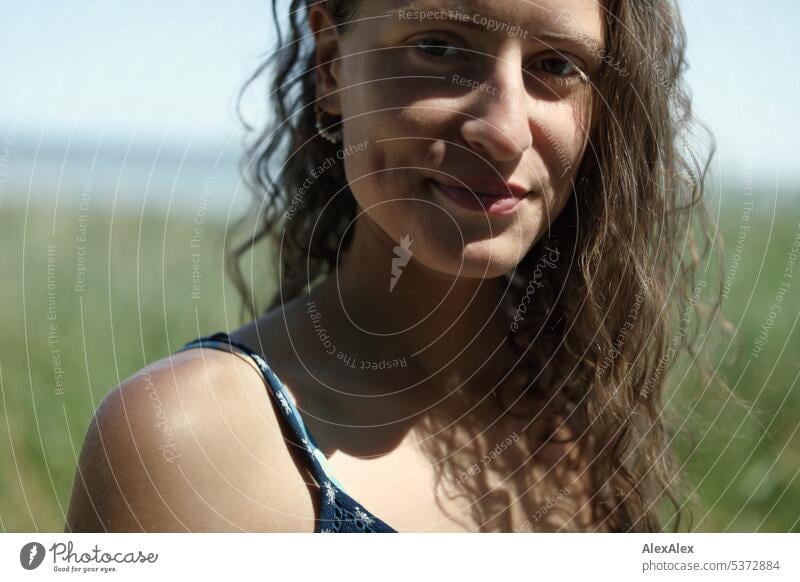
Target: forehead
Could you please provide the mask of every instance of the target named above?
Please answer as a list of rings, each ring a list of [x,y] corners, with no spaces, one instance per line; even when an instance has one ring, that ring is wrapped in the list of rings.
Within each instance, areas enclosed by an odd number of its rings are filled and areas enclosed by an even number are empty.
[[[540,32],[578,32],[599,39],[603,38],[604,9],[601,0],[362,0],[361,17],[381,17],[381,25],[389,25],[394,21],[400,23],[442,21],[441,13],[448,13],[457,20],[490,30],[500,30],[512,26],[518,26],[534,35]]]

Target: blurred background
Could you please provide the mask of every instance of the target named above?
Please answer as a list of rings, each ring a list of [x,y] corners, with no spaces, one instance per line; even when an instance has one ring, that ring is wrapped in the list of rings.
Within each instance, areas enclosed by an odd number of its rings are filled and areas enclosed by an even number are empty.
[[[31,2],[0,2],[0,331],[0,531],[60,531],[63,527],[77,455],[92,412],[110,389],[148,363],[163,357],[197,336],[239,326],[239,299],[222,273],[222,249],[227,226],[240,215],[251,196],[240,181],[237,166],[245,133],[235,111],[238,90],[272,46],[271,13],[266,0],[173,0],[169,2],[106,0]],[[726,298],[723,310],[734,329],[734,339],[717,350],[717,373],[731,386],[731,394],[705,387],[690,375],[674,374],[671,394],[694,435],[694,442],[678,444],[697,531],[800,531],[800,333],[800,263],[795,263],[800,245],[800,75],[800,4],[792,0],[679,0],[689,38],[689,78],[698,115],[715,134],[718,146],[707,196],[714,224],[725,240]],[[245,120],[257,126],[266,118],[262,91],[253,91],[241,104]]]

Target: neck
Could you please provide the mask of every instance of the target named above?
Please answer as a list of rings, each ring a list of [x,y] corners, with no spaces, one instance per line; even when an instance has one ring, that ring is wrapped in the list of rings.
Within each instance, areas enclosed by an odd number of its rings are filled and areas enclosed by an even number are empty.
[[[336,335],[337,350],[360,362],[401,361],[402,371],[398,374],[367,370],[383,380],[394,376],[396,382],[364,382],[364,390],[391,392],[414,385],[425,386],[423,398],[441,399],[441,391],[463,390],[472,383],[485,384],[486,379],[499,372],[497,363],[508,362],[508,348],[505,341],[509,323],[503,309],[505,278],[481,279],[448,276],[428,268],[414,259],[413,241],[404,248],[362,214],[356,225],[352,244],[339,267],[309,298],[331,335]]]

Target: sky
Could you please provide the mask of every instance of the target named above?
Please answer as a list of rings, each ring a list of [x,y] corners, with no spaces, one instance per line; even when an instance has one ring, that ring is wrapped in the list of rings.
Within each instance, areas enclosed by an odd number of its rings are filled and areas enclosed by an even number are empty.
[[[103,143],[105,147],[156,144],[181,151],[191,144],[194,152],[210,148],[221,155],[238,154],[242,130],[234,109],[238,89],[269,48],[271,16],[267,0],[173,0],[165,1],[99,0],[69,1],[0,0],[0,143],[13,141],[21,151],[31,143],[45,149],[50,142]],[[800,62],[800,0],[679,0],[688,34],[689,83],[695,97],[695,111],[717,136],[718,150],[716,166],[722,172],[748,172],[778,180],[800,180],[800,84],[797,66]],[[259,109],[248,105],[250,120],[258,119]]]

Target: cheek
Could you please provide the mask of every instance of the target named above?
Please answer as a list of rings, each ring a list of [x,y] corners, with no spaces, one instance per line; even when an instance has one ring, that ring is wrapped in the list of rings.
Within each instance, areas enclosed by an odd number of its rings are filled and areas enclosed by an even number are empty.
[[[452,105],[444,99],[422,99],[414,86],[403,91],[386,83],[366,84],[370,91],[352,89],[345,100],[345,143],[369,142],[366,151],[345,158],[346,176],[359,207],[375,224],[396,242],[407,236],[412,237],[415,259],[435,270],[470,277],[497,276],[513,269],[533,244],[542,237],[566,204],[572,191],[570,184],[585,149],[586,131],[577,107],[570,103],[541,103],[534,115],[534,149],[520,163],[532,178],[538,194],[528,199],[514,218],[486,222],[453,214],[437,205],[431,193],[424,189],[419,168],[452,168],[464,160],[463,155],[455,155],[443,139],[457,130],[461,117]],[[427,107],[412,107],[423,102]]]
[[[351,190],[360,207],[364,210],[371,212],[371,207],[389,201],[411,196],[410,185],[410,172],[403,170],[402,156],[398,155],[396,142],[384,141],[385,136],[377,135],[368,127],[362,130],[368,135],[368,148],[357,156],[350,156],[345,159],[345,174]],[[353,133],[358,134],[362,132],[361,128],[355,127]]]
[[[460,276],[481,276],[486,267],[487,250],[476,247],[491,245],[492,231],[479,221],[465,221],[437,203],[420,177],[418,168],[426,164],[420,160],[437,155],[438,145],[430,146],[428,152],[420,151],[422,146],[416,141],[409,143],[404,140],[371,141],[368,151],[361,155],[345,158],[345,168],[351,190],[360,210],[379,228],[396,242],[407,236],[413,241],[413,259],[436,271]],[[494,259],[501,253],[495,250]]]
[[[365,152],[345,159],[346,176],[356,199],[363,209],[383,201],[394,200],[395,209],[399,211],[401,206],[413,205],[415,210],[420,211],[420,203],[401,199],[418,198],[424,201],[430,201],[429,192],[420,189],[423,184],[422,170],[443,167],[447,146],[440,138],[445,132],[442,126],[446,123],[436,111],[403,107],[389,109],[373,104],[373,109],[367,109],[348,120],[345,127],[345,143],[366,142],[370,145]]]

